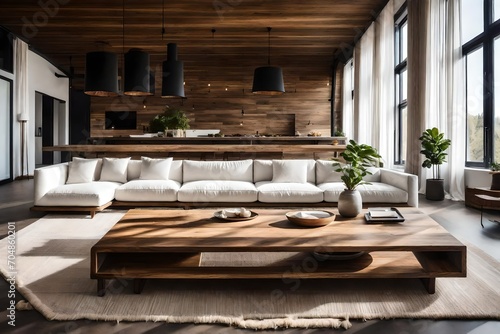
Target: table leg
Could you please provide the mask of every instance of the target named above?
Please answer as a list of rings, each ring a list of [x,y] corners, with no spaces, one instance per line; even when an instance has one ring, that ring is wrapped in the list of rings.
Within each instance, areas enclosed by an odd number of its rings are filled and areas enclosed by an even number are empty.
[[[422,278],[421,280],[425,288],[429,294],[434,294],[435,292],[436,278]]]
[[[105,279],[97,279],[97,295],[100,297],[104,296],[106,291],[105,288]]]
[[[482,228],[484,228],[483,221],[483,207],[481,204],[481,210],[480,221]]]
[[[133,282],[134,287],[133,287],[135,295],[136,294],[140,294],[142,291],[145,285],[146,281],[145,279],[134,279]]]

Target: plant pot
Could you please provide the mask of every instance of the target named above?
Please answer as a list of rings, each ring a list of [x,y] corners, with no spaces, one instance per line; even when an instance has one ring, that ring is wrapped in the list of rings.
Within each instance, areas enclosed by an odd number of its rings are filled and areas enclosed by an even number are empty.
[[[493,171],[495,172],[491,172],[492,176],[492,180],[490,189],[493,190],[500,190],[500,172]]]
[[[345,190],[339,195],[338,206],[339,214],[344,217],[350,218],[355,217],[362,211],[362,199],[359,191],[355,190]]]
[[[427,179],[426,182],[426,199],[436,201],[440,201],[444,199],[444,180],[442,179]]]

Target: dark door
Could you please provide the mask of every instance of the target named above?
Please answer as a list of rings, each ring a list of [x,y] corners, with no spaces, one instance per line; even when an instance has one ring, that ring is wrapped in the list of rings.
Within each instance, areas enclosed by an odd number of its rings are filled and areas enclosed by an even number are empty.
[[[90,134],[90,97],[80,90],[71,89],[70,94],[69,119],[69,144],[75,145],[78,144],[87,144]]]
[[[43,95],[42,100],[42,146],[54,146],[54,99],[49,96]],[[42,165],[49,165],[53,164],[54,160],[53,152],[42,152]]]

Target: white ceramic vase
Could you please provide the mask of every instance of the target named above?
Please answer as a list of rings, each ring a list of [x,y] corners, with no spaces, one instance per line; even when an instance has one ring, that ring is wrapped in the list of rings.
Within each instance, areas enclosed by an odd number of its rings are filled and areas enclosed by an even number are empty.
[[[362,210],[362,199],[359,191],[355,190],[349,190],[345,189],[339,196],[338,205],[338,209],[341,216],[349,218],[356,217]]]

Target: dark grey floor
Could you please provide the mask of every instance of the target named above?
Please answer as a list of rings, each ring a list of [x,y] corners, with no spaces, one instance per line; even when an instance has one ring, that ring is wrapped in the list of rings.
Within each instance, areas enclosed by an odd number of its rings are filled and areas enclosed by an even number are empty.
[[[0,280],[0,333],[97,333],[202,333],[254,333],[254,330],[235,329],[224,325],[167,324],[161,323],[131,323],[99,322],[82,320],[64,322],[47,320],[36,311],[18,311],[16,315],[16,327],[12,328],[7,323],[7,314],[6,310],[8,301],[7,293],[8,287],[4,280]],[[454,202],[447,200],[440,202],[427,201],[421,196],[420,201],[420,209],[431,216],[454,235],[462,240],[472,243],[500,261],[500,226],[485,219],[483,230],[479,223],[479,211],[465,207],[463,202]],[[373,320],[364,322],[352,319],[353,326],[350,330],[314,329],[298,329],[276,330],[280,333],[330,333],[335,332],[375,334],[379,333],[388,334],[430,333],[447,334],[481,334],[500,333],[500,321],[487,321],[477,320],[473,321],[461,320],[438,321],[405,319],[401,320]],[[0,186],[0,224],[5,224],[10,221],[19,221],[31,218],[35,219],[44,215],[43,213],[31,212],[33,188],[33,180],[21,180]],[[485,217],[500,220],[500,212],[488,211]],[[277,331],[271,330],[261,333],[271,333]]]

